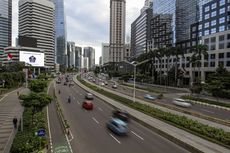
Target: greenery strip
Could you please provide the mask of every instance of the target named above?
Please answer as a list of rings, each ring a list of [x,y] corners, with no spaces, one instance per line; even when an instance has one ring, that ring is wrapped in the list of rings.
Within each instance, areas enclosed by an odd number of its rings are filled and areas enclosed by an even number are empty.
[[[151,106],[144,104],[138,103],[140,102],[133,103],[133,101],[132,100],[121,97],[115,94],[113,94],[95,86],[88,83],[83,80],[78,76],[77,78],[81,83],[97,92],[106,96],[110,98],[126,105],[132,108],[142,112],[150,116],[157,118],[173,125],[177,127],[192,133],[209,140],[215,143],[217,143],[228,148],[230,148],[230,132],[227,132],[222,129],[215,128],[207,125],[205,125],[197,121],[190,119],[186,118],[188,117],[176,115],[168,112],[165,112],[159,109],[151,107]]]

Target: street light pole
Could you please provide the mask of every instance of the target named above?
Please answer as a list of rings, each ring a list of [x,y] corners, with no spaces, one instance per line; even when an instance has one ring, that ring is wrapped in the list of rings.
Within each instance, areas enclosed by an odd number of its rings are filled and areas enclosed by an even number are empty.
[[[133,98],[133,102],[135,102],[135,91],[136,77],[136,64],[132,65],[134,66],[134,87]]]

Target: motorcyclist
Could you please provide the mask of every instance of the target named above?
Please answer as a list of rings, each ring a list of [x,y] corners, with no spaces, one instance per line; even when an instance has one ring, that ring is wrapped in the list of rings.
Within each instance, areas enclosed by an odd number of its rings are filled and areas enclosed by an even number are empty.
[[[69,96],[68,99],[68,103],[72,102],[71,101],[71,96]]]

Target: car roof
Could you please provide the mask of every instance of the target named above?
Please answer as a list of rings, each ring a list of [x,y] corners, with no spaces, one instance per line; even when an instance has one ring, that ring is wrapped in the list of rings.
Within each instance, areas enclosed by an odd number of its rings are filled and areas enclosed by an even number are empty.
[[[92,103],[92,101],[87,100],[83,102],[89,103]]]
[[[128,125],[123,121],[117,118],[113,118],[112,120],[118,124],[124,126]]]

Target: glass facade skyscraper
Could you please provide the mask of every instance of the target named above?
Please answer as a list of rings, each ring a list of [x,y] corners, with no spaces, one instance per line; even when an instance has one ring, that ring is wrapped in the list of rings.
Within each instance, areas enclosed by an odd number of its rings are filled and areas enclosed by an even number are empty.
[[[11,46],[11,39],[12,29],[11,31],[12,23],[12,0],[0,0],[0,56],[2,52],[3,54],[3,49],[6,47]]]
[[[64,4],[64,0],[49,0],[52,1],[55,5],[55,49],[56,63],[60,64],[62,66],[67,66],[68,64],[66,60],[67,54],[67,50],[66,33],[66,24],[65,17]]]
[[[175,43],[176,43],[176,0],[153,0],[153,17],[157,15],[163,14],[167,14],[172,16],[171,24],[172,38],[172,42]]]

